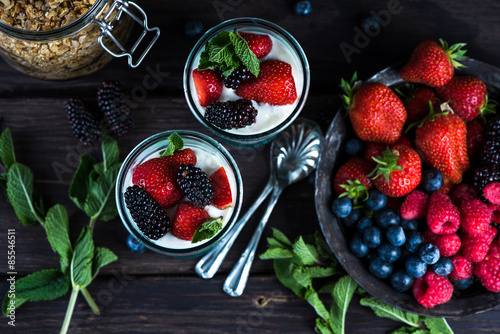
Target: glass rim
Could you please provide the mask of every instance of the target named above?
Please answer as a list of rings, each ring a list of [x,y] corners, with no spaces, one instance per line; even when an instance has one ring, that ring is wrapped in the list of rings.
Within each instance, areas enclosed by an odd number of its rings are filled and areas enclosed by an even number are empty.
[[[184,68],[183,79],[183,87],[186,100],[189,108],[197,120],[210,130],[220,137],[227,140],[242,143],[263,140],[278,133],[290,125],[295,119],[303,108],[307,99],[310,86],[310,67],[305,53],[300,45],[294,37],[284,29],[278,25],[264,19],[248,17],[242,17],[224,21],[213,27],[203,34],[192,49],[188,57]],[[206,120],[198,109],[191,93],[190,84],[190,73],[191,66],[199,50],[212,38],[219,32],[225,30],[229,27],[234,26],[239,24],[254,25],[268,29],[285,39],[295,52],[299,61],[304,74],[303,88],[298,102],[294,110],[283,122],[268,130],[255,134],[237,134],[228,132],[217,127]]]
[[[128,232],[148,248],[158,253],[167,255],[178,256],[183,256],[195,255],[209,248],[221,239],[234,225],[239,215],[241,209],[243,197],[243,185],[241,175],[238,167],[234,159],[224,146],[212,138],[204,134],[198,132],[187,130],[168,130],[151,136],[145,139],[136,146],[127,156],[123,162],[118,174],[115,189],[115,200],[118,212],[121,220]],[[236,186],[236,197],[231,216],[221,231],[215,236],[206,242],[194,247],[178,249],[158,245],[142,234],[135,226],[136,223],[126,215],[125,210],[127,210],[123,196],[123,191],[124,187],[123,182],[125,180],[126,174],[134,160],[143,150],[156,143],[162,140],[167,140],[168,136],[174,132],[178,133],[182,137],[191,137],[195,139],[208,144],[218,151],[227,162],[234,174]]]

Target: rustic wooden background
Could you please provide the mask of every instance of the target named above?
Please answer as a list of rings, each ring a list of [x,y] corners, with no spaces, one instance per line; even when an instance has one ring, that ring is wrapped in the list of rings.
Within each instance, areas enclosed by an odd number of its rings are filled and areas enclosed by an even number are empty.
[[[3,118],[0,128],[11,127],[18,160],[35,170],[35,187],[45,196],[47,207],[59,202],[68,208],[74,238],[87,221],[66,195],[72,173],[65,173],[60,180],[51,165],[56,161],[74,170],[79,147],[70,130],[63,107],[65,101],[74,95],[93,101],[98,84],[105,79],[119,80],[129,92],[141,85],[149,67],[163,72],[162,80],[156,89],[150,91],[132,112],[138,125],[131,134],[120,140],[122,158],[141,140],[155,133],[169,129],[188,129],[207,133],[191,114],[185,102],[182,87],[183,65],[196,40],[183,35],[183,26],[187,19],[200,19],[207,29],[226,19],[238,17],[258,17],[275,22],[290,32],[302,45],[309,59],[312,75],[310,96],[302,114],[319,121],[327,119],[336,109],[339,78],[350,76],[355,69],[363,79],[390,65],[407,59],[415,45],[421,40],[441,37],[452,43],[467,42],[470,57],[500,66],[500,2],[496,1],[377,1],[362,0],[312,1],[313,11],[307,18],[294,15],[291,1],[212,0],[206,1],[185,0],[180,2],[145,0],[140,4],[148,12],[150,25],[161,27],[161,38],[140,68],[130,70],[123,59],[115,60],[99,72],[83,78],[65,82],[44,82],[19,73],[0,60],[0,114]],[[249,240],[256,222],[246,227],[215,279],[204,281],[193,272],[196,259],[176,259],[149,252],[138,254],[131,253],[125,245],[126,233],[119,219],[106,223],[98,222],[94,233],[96,244],[108,247],[119,256],[119,260],[105,268],[89,289],[104,313],[95,318],[83,299],[78,299],[71,328],[74,333],[313,333],[315,315],[313,310],[280,284],[274,277],[271,262],[256,259],[245,294],[236,299],[222,293],[222,283]],[[7,248],[6,230],[16,228],[17,271],[19,277],[41,269],[58,267],[58,260],[47,243],[43,229],[38,226],[24,227],[18,222],[3,193],[0,197],[0,250],[4,255]],[[311,182],[305,181],[286,190],[272,214],[269,225],[279,228],[292,238],[318,229]],[[0,318],[0,333],[56,333],[62,323],[68,300],[68,296],[55,301],[24,304],[17,312],[15,329],[7,325],[7,318]],[[244,150],[227,146],[240,166],[244,184],[244,211],[250,206],[266,182],[269,170],[268,146],[252,150]],[[396,323],[375,316],[353,301],[347,317],[347,333],[385,333],[398,327]],[[489,312],[461,319],[449,320],[455,333],[500,333],[500,308]],[[385,14],[390,7],[398,12],[384,17],[384,25],[376,35],[364,40],[355,39],[361,18],[372,11]],[[0,271],[0,295],[7,291],[5,256]],[[356,47],[348,62],[340,45]]]

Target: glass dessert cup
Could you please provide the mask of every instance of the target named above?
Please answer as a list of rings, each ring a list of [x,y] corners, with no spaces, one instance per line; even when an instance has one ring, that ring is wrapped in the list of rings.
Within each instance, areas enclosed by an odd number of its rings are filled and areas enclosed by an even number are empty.
[[[309,65],[305,54],[301,47],[292,35],[276,24],[257,18],[238,18],[223,22],[206,32],[195,45],[188,57],[184,70],[183,84],[186,100],[191,111],[198,121],[224,141],[238,147],[256,147],[268,143],[280,132],[291,124],[300,113],[306,101],[310,83],[310,74]],[[297,99],[293,104],[284,106],[272,106],[263,103],[256,106],[259,112],[256,124],[240,129],[224,130],[207,121],[204,116],[205,108],[199,104],[191,72],[198,67],[200,55],[205,48],[205,44],[222,31],[242,31],[269,35],[273,41],[273,50],[277,46],[284,51],[277,59],[285,58],[287,62],[291,63],[297,94]],[[272,52],[261,60],[272,59],[277,55]],[[262,121],[266,123],[257,129],[251,127]],[[273,107],[275,112],[271,111],[261,112],[269,107]],[[222,97],[225,94],[223,90]]]
[[[229,153],[220,143],[205,135],[191,131],[178,130],[159,133],[144,140],[131,151],[123,163],[117,179],[116,190],[116,203],[119,215],[125,227],[130,234],[151,250],[159,253],[176,257],[192,257],[201,255],[217,244],[220,240],[234,225],[238,217],[241,207],[243,195],[243,187],[240,173],[236,163]],[[168,144],[168,137],[174,132],[178,133],[184,140],[184,148],[192,148],[198,157],[197,165],[209,175],[221,166],[225,169],[230,183],[233,200],[231,207],[223,210],[223,227],[216,235],[209,239],[193,244],[189,241],[178,239],[169,232],[158,240],[152,240],[146,237],[138,228],[126,206],[124,194],[128,186],[132,186],[132,174],[140,164],[153,157],[158,157],[159,152],[167,148]],[[176,207],[165,209],[173,224],[173,215]]]

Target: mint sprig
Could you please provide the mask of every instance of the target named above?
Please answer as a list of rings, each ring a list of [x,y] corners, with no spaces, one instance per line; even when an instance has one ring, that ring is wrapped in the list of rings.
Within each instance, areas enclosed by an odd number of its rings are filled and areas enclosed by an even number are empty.
[[[193,236],[192,243],[196,243],[204,240],[212,238],[214,235],[222,229],[222,217],[217,217],[219,218],[210,218],[203,222],[200,226],[195,232]]]
[[[250,49],[247,43],[239,34],[229,31],[222,31],[206,43],[204,51],[200,54],[200,60],[197,68],[201,70],[217,67],[222,68],[222,74],[226,77],[234,70],[244,64],[253,75],[258,76],[260,69],[260,65],[259,61],[255,55]]]
[[[170,156],[174,154],[174,152],[183,148],[184,146],[184,142],[182,138],[178,133],[174,132],[168,138],[168,145],[166,149],[160,152],[160,157]]]
[[[324,240],[318,231],[313,235],[298,238],[293,243],[280,231],[273,229],[273,237],[268,238],[268,248],[259,258],[264,259],[273,259],[275,273],[279,281],[285,286],[290,289],[300,298],[305,300],[311,305],[318,316],[315,325],[316,332],[324,334],[346,334],[346,319],[348,307],[355,293],[361,296],[360,305],[371,308],[377,316],[404,323],[406,325],[390,333],[393,334],[454,334],[444,318],[430,318],[399,310],[371,296],[354,281],[351,277],[340,270],[337,260],[330,251]],[[325,293],[331,294],[332,304],[329,311],[319,296]],[[330,281],[323,283],[319,290],[315,290],[315,278],[331,277]]]

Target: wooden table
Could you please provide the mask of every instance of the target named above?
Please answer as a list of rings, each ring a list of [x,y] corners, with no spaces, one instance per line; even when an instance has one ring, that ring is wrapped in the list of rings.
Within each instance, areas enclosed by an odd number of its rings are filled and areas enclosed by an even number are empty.
[[[470,57],[500,66],[500,3],[493,0],[477,2],[461,1],[313,1],[313,13],[307,17],[297,17],[288,1],[214,0],[210,1],[185,0],[180,2],[146,0],[141,4],[148,14],[150,23],[161,28],[161,37],[143,64],[137,69],[128,68],[123,59],[115,60],[98,73],[69,82],[44,82],[19,73],[2,61],[0,65],[0,114],[3,118],[0,128],[10,127],[16,146],[17,159],[35,170],[35,186],[45,197],[47,207],[60,202],[69,210],[73,238],[88,221],[68,198],[67,194],[72,172],[64,173],[60,180],[52,167],[54,161],[66,165],[74,171],[77,142],[71,132],[63,107],[66,100],[74,95],[94,100],[97,87],[103,79],[119,80],[129,92],[142,85],[148,67],[163,72],[158,87],[150,91],[132,112],[137,124],[132,133],[119,141],[122,159],[141,140],[155,133],[169,129],[189,129],[209,134],[192,116],[186,105],[182,89],[183,65],[196,40],[183,36],[183,24],[188,19],[200,19],[207,29],[226,19],[245,16],[262,18],[275,22],[290,32],[301,44],[309,59],[312,75],[311,91],[303,115],[319,121],[332,115],[338,106],[336,96],[340,77],[350,77],[355,69],[363,79],[390,65],[407,59],[415,45],[423,39],[442,37],[452,43],[467,42]],[[249,240],[257,220],[246,227],[216,277],[205,282],[194,273],[195,259],[177,259],[150,252],[136,254],[129,251],[125,242],[128,233],[118,219],[107,223],[98,222],[94,232],[96,244],[108,247],[119,256],[119,260],[104,268],[89,290],[101,308],[102,316],[94,316],[82,297],[78,299],[72,323],[72,333],[313,333],[315,316],[313,309],[276,281],[270,261],[255,260],[244,296],[232,298],[222,292],[222,283]],[[58,267],[57,257],[52,251],[40,226],[24,227],[18,222],[3,193],[0,197],[0,250],[4,254],[7,244],[6,229],[16,229],[17,272],[19,277],[41,269]],[[313,197],[313,189],[309,182],[301,182],[286,190],[272,214],[269,225],[279,228],[292,238],[318,229]],[[17,312],[15,329],[7,325],[7,318],[0,318],[0,333],[54,333],[60,329],[69,297],[53,301],[24,304]],[[251,205],[266,182],[269,170],[268,145],[251,151],[228,146],[240,167],[244,183],[244,211]],[[399,326],[395,323],[375,316],[354,301],[347,316],[348,333],[385,333]],[[456,333],[500,333],[500,308],[486,313],[449,321]],[[381,29],[370,38],[359,38],[360,16],[375,10],[385,20]],[[5,265],[1,265],[0,294],[6,292],[6,260],[3,256]],[[264,251],[263,242],[258,251]]]

